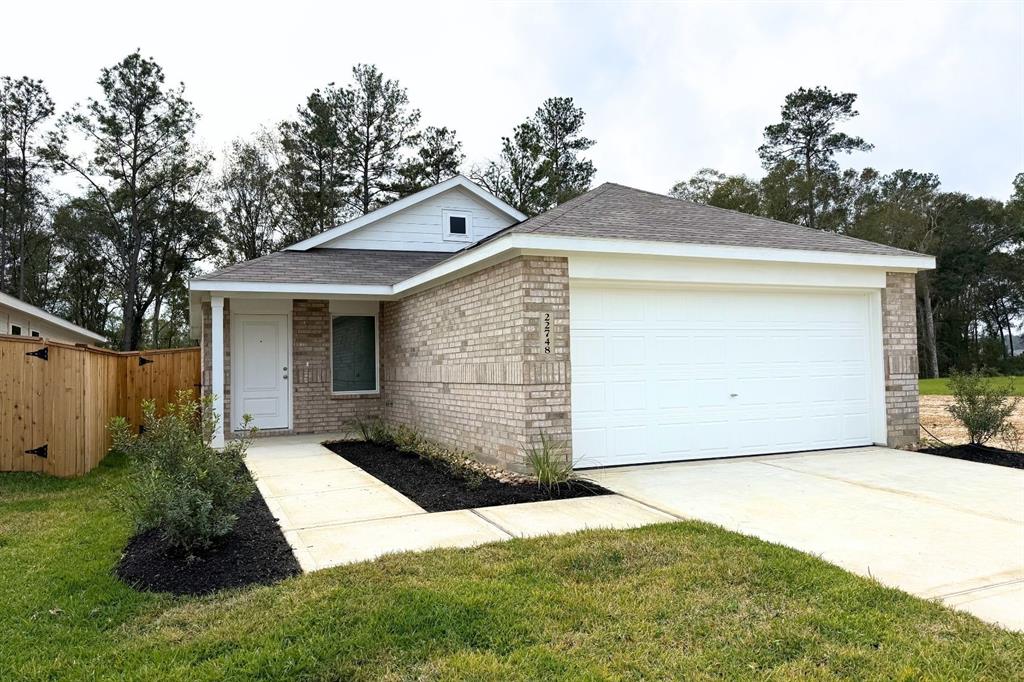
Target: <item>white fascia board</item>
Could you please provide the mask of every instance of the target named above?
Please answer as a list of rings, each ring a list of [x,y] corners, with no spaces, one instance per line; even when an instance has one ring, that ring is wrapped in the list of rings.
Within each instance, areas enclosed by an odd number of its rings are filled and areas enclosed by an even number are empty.
[[[352,232],[453,188],[461,187],[489,205],[518,221],[525,220],[527,216],[508,204],[484,190],[463,175],[457,175],[447,180],[396,201],[388,205],[288,247],[286,250],[304,251],[321,245],[336,238]]]
[[[357,285],[335,284],[247,282],[216,280],[191,280],[190,285],[190,292],[208,292],[220,294],[245,293],[290,295],[298,297],[314,295],[339,296],[349,295],[356,296],[389,296],[392,292],[391,285]]]
[[[77,325],[35,306],[3,293],[0,293],[0,304],[18,311],[26,315],[32,316],[70,332],[80,335],[98,342],[106,342],[106,338],[87,329]]]
[[[884,268],[890,271],[905,271],[912,272],[935,268],[935,259],[930,256],[891,256],[763,248],[722,246],[643,241],[565,237],[514,232],[467,251],[394,285],[392,292],[396,295],[427,284],[436,279],[446,277],[480,262],[494,259],[503,253],[564,254],[576,253],[663,256],[726,260],[839,265]]]
[[[516,243],[517,248],[550,251],[666,256],[728,260],[766,261],[861,266],[913,271],[935,269],[935,259],[931,256],[909,256],[862,254],[825,251],[727,246],[650,241],[565,237],[539,234],[518,234],[513,236],[529,238],[529,243]]]

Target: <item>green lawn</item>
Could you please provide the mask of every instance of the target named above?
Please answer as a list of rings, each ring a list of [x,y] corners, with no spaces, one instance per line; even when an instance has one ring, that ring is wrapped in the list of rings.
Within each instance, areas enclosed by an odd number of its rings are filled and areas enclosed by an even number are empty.
[[[624,532],[603,531],[546,539],[512,542],[470,550],[398,556],[292,579],[275,586],[229,592],[203,598],[181,598],[135,593],[110,575],[130,528],[111,505],[105,489],[124,469],[116,459],[82,480],[60,481],[19,474],[0,474],[0,679],[333,679],[472,679],[476,680],[657,678],[888,679],[1024,679],[1024,637],[858,577],[804,554],[697,523],[677,523]]]
[[[939,379],[919,379],[920,395],[950,395],[950,391],[947,378],[941,378]],[[1012,386],[1014,395],[1024,396],[1024,376],[1003,376],[1001,377],[991,377],[986,379],[987,382],[1000,386]]]

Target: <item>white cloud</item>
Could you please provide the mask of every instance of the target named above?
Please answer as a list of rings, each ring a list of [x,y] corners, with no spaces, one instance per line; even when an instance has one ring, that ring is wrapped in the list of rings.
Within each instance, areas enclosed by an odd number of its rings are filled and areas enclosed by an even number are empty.
[[[97,72],[137,47],[163,64],[170,81],[181,80],[203,116],[200,135],[216,151],[232,137],[287,117],[312,89],[331,81],[346,82],[353,63],[370,61],[404,84],[426,123],[457,128],[471,162],[496,154],[499,139],[549,95],[572,95],[589,112],[588,134],[599,142],[592,152],[600,177],[661,192],[705,165],[732,172],[760,173],[756,151],[764,125],[775,120],[784,95],[799,86],[820,84],[858,93],[861,116],[850,128],[875,144],[877,150],[849,161],[886,170],[905,166],[939,173],[948,189],[1005,197],[1013,174],[1024,170],[1024,3],[909,4],[729,3],[646,4],[432,3],[207,3],[39,3],[0,10],[6,39],[0,44],[0,71],[44,78],[61,108],[95,93]]]

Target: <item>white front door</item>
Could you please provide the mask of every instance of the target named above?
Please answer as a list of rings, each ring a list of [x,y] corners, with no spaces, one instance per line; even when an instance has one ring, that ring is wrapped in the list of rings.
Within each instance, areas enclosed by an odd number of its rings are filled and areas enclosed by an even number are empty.
[[[872,348],[881,348],[879,333],[870,322],[871,298],[866,292],[774,291],[734,288],[639,287],[573,282],[570,295],[573,453],[585,467],[822,449],[872,444],[882,407]]]
[[[231,410],[234,427],[240,428],[244,414],[252,416],[252,425],[262,429],[280,429],[289,427],[290,402],[288,350],[288,319],[286,315],[238,315],[234,316],[232,348],[234,355],[232,359],[233,385],[234,391]]]

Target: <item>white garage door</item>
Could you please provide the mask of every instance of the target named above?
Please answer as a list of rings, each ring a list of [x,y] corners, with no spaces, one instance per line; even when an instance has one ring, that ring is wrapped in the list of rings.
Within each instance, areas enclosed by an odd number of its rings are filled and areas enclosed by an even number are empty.
[[[872,379],[872,344],[880,342],[870,321],[871,299],[868,293],[832,293],[668,287],[633,287],[573,281],[570,301],[571,335],[573,452],[582,467],[797,451],[871,444],[880,405],[872,397],[882,389]]]

